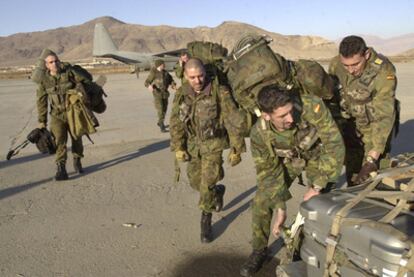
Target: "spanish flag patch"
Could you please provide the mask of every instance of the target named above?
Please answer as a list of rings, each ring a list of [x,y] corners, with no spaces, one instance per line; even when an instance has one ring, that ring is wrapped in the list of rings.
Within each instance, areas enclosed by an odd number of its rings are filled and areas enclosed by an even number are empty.
[[[395,79],[395,75],[387,75],[386,79],[389,80],[394,80]]]
[[[378,58],[373,62],[379,65],[381,65],[383,62],[383,60],[379,58]]]
[[[320,104],[317,104],[314,108],[314,112],[317,113],[319,113],[320,109]]]

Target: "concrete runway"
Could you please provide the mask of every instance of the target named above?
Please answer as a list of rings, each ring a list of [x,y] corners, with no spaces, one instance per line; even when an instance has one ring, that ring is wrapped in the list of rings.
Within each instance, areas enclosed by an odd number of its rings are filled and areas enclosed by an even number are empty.
[[[213,228],[216,238],[211,244],[202,245],[199,240],[199,228],[200,212],[197,207],[198,194],[189,187],[184,173],[180,183],[173,184],[174,170],[173,155],[169,149],[169,134],[159,132],[152,96],[142,84],[148,74],[142,73],[140,79],[128,74],[109,75],[106,87],[108,111],[98,117],[101,124],[97,134],[92,135],[95,145],[85,140],[85,157],[83,161],[86,173],[81,176],[74,174],[70,153],[67,166],[70,180],[56,183],[53,179],[55,171],[54,157],[40,154],[34,145],[30,145],[9,161],[5,158],[10,147],[18,145],[37,124],[37,112],[35,106],[35,85],[29,80],[0,80],[0,250],[0,276],[218,276],[238,276],[239,268],[250,253],[250,216],[249,204],[255,190],[255,170],[249,151],[243,155],[243,163],[233,168],[225,164],[226,177],[222,182],[227,186],[224,211],[213,215]],[[414,122],[413,63],[397,64],[398,87],[397,96],[402,102],[400,134],[394,142],[393,154],[414,151]],[[292,191],[295,197],[288,204],[288,212],[291,217],[295,214],[304,191],[303,187],[293,186]],[[257,276],[273,276],[277,261],[274,257]],[[273,254],[279,249],[280,242],[276,241],[272,243]],[[136,228],[122,226],[125,223],[134,223]]]

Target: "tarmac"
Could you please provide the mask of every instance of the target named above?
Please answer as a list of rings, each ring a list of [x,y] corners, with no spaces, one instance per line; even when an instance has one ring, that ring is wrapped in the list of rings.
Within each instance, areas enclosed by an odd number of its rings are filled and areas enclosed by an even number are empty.
[[[94,144],[85,139],[84,175],[76,175],[72,166],[72,157],[69,152],[67,165],[69,180],[61,182],[54,181],[55,165],[53,155],[40,154],[34,145],[30,144],[8,162],[5,157],[8,151],[24,141],[27,134],[37,126],[36,86],[31,80],[0,80],[0,250],[0,276],[167,276],[239,276],[239,269],[250,253],[251,222],[250,203],[255,191],[255,170],[249,149],[242,157],[243,162],[234,168],[225,163],[225,179],[221,182],[227,186],[224,211],[213,215],[214,242],[201,245],[199,234],[201,212],[197,207],[198,193],[190,188],[182,165],[182,181],[174,183],[174,156],[169,147],[169,134],[159,132],[152,94],[142,85],[148,73],[142,73],[139,79],[133,74],[119,74],[109,75],[105,90],[109,96],[106,100],[108,108],[105,113],[98,115],[100,126],[97,133],[91,136]],[[414,63],[396,63],[398,82],[397,97],[401,102],[401,120],[400,133],[393,143],[393,153],[414,152],[414,108],[413,78]],[[270,243],[273,256],[256,276],[274,276],[281,241],[272,239]],[[294,198],[288,202],[289,221],[296,213],[305,188],[295,184],[291,190]]]

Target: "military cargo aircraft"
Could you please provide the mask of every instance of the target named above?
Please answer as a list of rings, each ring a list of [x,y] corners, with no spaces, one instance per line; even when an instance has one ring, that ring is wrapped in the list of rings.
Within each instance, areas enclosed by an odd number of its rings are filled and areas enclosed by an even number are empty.
[[[166,66],[166,70],[172,70],[178,61],[180,53],[186,49],[178,49],[176,50],[158,53],[143,53],[127,51],[120,51],[115,44],[110,35],[108,31],[102,23],[96,23],[94,32],[93,51],[93,57],[101,57],[112,58],[127,64],[135,65],[135,69],[144,70],[150,69],[156,59],[160,59],[164,60]]]

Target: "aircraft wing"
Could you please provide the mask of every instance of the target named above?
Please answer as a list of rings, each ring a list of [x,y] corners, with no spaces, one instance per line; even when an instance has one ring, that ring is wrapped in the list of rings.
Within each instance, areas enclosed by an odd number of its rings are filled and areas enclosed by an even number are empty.
[[[183,49],[179,49],[163,52],[153,54],[151,55],[159,57],[170,56],[175,56],[179,57],[181,53],[181,52],[186,51],[188,50],[185,48],[181,48]]]

